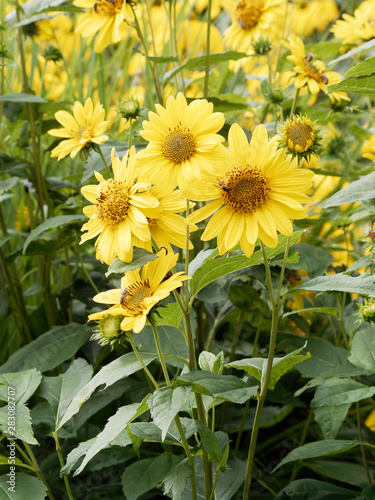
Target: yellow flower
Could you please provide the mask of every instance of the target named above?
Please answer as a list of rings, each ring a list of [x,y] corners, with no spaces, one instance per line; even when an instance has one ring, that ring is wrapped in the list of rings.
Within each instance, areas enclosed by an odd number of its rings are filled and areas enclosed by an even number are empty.
[[[176,99],[171,95],[167,100],[165,108],[156,103],[156,113],[150,112],[148,116],[150,121],[143,121],[143,128],[140,132],[141,136],[149,142],[148,147],[136,155],[137,167],[141,173],[143,178],[148,178],[153,183],[162,185],[166,189],[172,190],[178,185],[183,192],[187,189],[190,182],[194,179],[200,179],[202,171],[210,169],[212,162],[222,159],[226,149],[220,143],[225,139],[217,134],[224,124],[225,119],[223,113],[213,113],[213,104],[203,100],[195,100],[188,105],[183,94],[179,93]]]
[[[284,0],[240,0],[232,1],[228,3],[232,7],[231,11],[232,23],[224,34],[224,40],[228,47],[235,50],[251,54],[254,53],[252,46],[252,42],[260,37],[266,37],[270,40],[274,39],[280,34]]]
[[[89,320],[98,320],[105,316],[112,315],[116,316],[120,315],[124,317],[121,323],[121,329],[125,331],[133,330],[135,333],[139,333],[145,326],[147,315],[153,307],[159,302],[169,296],[171,291],[182,286],[182,282],[190,278],[181,272],[176,273],[166,279],[170,271],[175,265],[178,258],[178,254],[168,253],[165,256],[165,251],[162,250],[157,254],[158,258],[148,263],[143,267],[141,276],[139,269],[132,271],[128,271],[121,281],[121,289],[115,289],[100,293],[92,299],[96,302],[106,304],[113,304],[113,306],[104,311],[89,315]]]
[[[151,234],[159,248],[164,247],[170,252],[172,251],[171,244],[175,245],[180,248],[185,248],[186,244],[186,226],[184,217],[178,214],[186,209],[186,200],[182,198],[179,190],[169,191],[161,188],[161,186],[154,186],[150,193],[158,200],[159,204],[152,212],[152,216],[147,218],[149,227]],[[134,235],[133,242],[134,246],[140,247],[152,252],[152,246],[150,241],[141,241]],[[197,230],[196,226],[192,225],[188,227],[190,231]],[[190,243],[190,249],[193,249],[193,245]],[[190,208],[195,205],[190,203]]]
[[[301,204],[310,200],[304,193],[311,187],[313,173],[308,170],[298,170],[296,161],[285,155],[283,150],[277,148],[277,137],[269,141],[265,126],[259,125],[254,131],[249,145],[244,131],[235,123],[230,129],[228,138],[230,151],[226,161],[214,165],[211,174],[192,186],[189,196],[194,200],[214,200],[188,217],[187,223],[196,223],[213,214],[200,238],[205,241],[210,240],[216,236],[220,256],[240,243],[241,247],[247,257],[251,255],[258,237],[266,246],[275,247],[278,241],[277,230],[286,235],[291,235],[293,231],[291,219],[303,219],[307,216]]]
[[[285,147],[286,153],[299,156],[301,159],[304,158],[308,160],[312,154],[317,155],[316,151],[320,138],[318,134],[318,128],[314,122],[314,125],[308,117],[293,115],[292,119],[288,118],[285,124],[282,128],[282,137],[280,141],[281,146]]]
[[[151,235],[149,230],[147,216],[151,214],[150,210],[158,206],[158,200],[151,195],[149,182],[137,182],[134,161],[135,148],[134,145],[122,160],[115,157],[115,150],[112,148],[112,166],[114,173],[114,179],[105,180],[102,174],[95,172],[99,185],[89,185],[82,188],[82,195],[93,204],[84,208],[82,212],[91,219],[81,229],[88,232],[82,236],[80,243],[100,235],[96,242],[96,258],[109,265],[117,255],[123,262],[130,262],[133,256],[132,235],[134,235],[142,241],[150,241]]]
[[[91,98],[88,98],[83,106],[78,100],[74,105],[73,110],[73,116],[65,111],[58,111],[55,115],[56,120],[63,125],[63,129],[54,129],[47,131],[50,135],[62,138],[69,138],[60,143],[57,147],[52,150],[51,157],[56,157],[60,160],[69,154],[73,159],[77,153],[91,143],[100,144],[108,140],[108,136],[102,134],[108,127],[108,121],[104,121],[105,115],[105,111],[102,105],[98,101],[94,107]]]
[[[294,83],[295,88],[300,89],[307,87],[311,94],[317,94],[321,91],[326,92],[328,83],[332,83],[342,78],[340,74],[336,72],[327,72],[324,62],[315,59],[311,53],[306,54],[303,41],[295,35],[291,35],[285,45],[292,53],[286,58],[293,62],[294,66],[293,70],[289,73],[290,81]],[[351,101],[345,92],[335,92],[328,95],[332,101],[337,100],[342,100]]]
[[[352,44],[359,41],[371,39],[375,37],[375,27],[374,23],[375,13],[375,4],[373,0],[366,0],[355,10],[353,17],[347,14],[343,14],[343,20],[338,20],[334,25],[331,30],[336,37],[342,39],[344,44]]]
[[[125,21],[131,20],[131,9],[125,0],[76,0],[72,3],[76,6],[91,9],[78,17],[78,23],[76,32],[81,34],[83,38],[88,38],[89,43],[98,32],[94,45],[95,52],[102,52],[110,43],[117,43],[124,39],[128,33],[129,27]]]
[[[361,147],[361,148],[360,152],[362,157],[375,161],[375,135],[372,135],[369,139],[365,140]]]
[[[314,30],[321,31],[325,30],[328,25],[338,17],[339,10],[335,0],[298,0],[291,4],[292,24],[292,33],[293,33],[299,36],[303,35],[308,36],[312,34]]]

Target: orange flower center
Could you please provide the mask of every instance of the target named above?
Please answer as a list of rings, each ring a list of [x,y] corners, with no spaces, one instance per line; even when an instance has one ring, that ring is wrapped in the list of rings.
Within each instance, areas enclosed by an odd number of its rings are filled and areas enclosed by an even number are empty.
[[[267,202],[270,189],[269,181],[262,171],[256,167],[248,165],[244,167],[236,167],[226,174],[222,181],[218,184],[224,201],[227,207],[240,214],[249,214],[254,212],[263,206]]]
[[[106,225],[114,227],[127,217],[130,204],[129,203],[129,187],[122,182],[110,179],[101,185],[99,195],[96,199],[97,203],[95,207],[98,218],[103,221]]]
[[[120,12],[122,7],[123,7],[124,1],[122,0],[99,0],[94,4],[93,8],[94,12],[98,14],[103,16],[110,17],[116,16],[116,14]]]
[[[248,31],[255,27],[258,23],[261,16],[263,12],[264,4],[264,0],[239,0],[236,5],[234,13],[234,17],[237,21],[238,26],[242,29]]]
[[[165,137],[162,148],[164,156],[173,163],[178,164],[190,159],[196,150],[195,140],[193,135],[187,127],[182,128],[181,122],[174,130],[170,130],[169,134]]]
[[[153,291],[151,288],[148,279],[143,282],[137,282],[131,285],[127,288],[123,290],[120,298],[120,302],[121,306],[125,309],[127,313],[131,315],[135,315],[143,313],[143,303],[144,299],[153,296]]]

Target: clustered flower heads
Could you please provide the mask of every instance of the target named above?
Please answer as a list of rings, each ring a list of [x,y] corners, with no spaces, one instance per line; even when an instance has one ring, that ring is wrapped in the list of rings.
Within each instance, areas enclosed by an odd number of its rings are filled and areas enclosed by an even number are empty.
[[[133,330],[136,334],[144,328],[149,311],[190,277],[181,272],[171,272],[178,258],[171,245],[186,249],[189,233],[198,229],[195,224],[210,217],[201,237],[204,242],[216,238],[220,256],[239,245],[246,256],[251,257],[258,239],[268,247],[276,247],[279,233],[289,236],[293,233],[292,220],[307,217],[302,205],[310,199],[306,195],[312,184],[313,173],[306,169],[298,169],[297,160],[280,148],[277,136],[269,140],[266,128],[261,124],[254,129],[250,143],[243,129],[237,124],[231,125],[228,136],[229,150],[222,145],[224,138],[218,133],[224,124],[224,114],[213,111],[213,105],[202,98],[188,103],[180,92],[177,97],[169,96],[165,107],[156,104],[156,112],[150,112],[139,134],[150,143],[137,154],[133,145],[121,160],[112,148],[111,159],[113,177],[105,178],[100,172],[94,172],[98,183],[84,186],[81,193],[91,204],[82,209],[89,220],[82,227],[81,244],[96,237],[96,259],[110,265],[116,257],[124,262],[132,262],[134,246],[150,251],[159,249],[156,259],[148,263],[140,270],[128,271],[121,281],[121,288],[100,293],[94,297],[94,302],[112,305],[109,309],[91,314],[88,319],[100,322],[94,336],[102,344],[116,345],[124,340],[122,332]],[[284,126],[284,142],[290,153],[307,153],[312,151],[317,141],[316,128],[308,118],[295,117]],[[73,136],[81,126],[90,127],[88,115],[96,125],[103,118],[100,105],[96,104],[94,120],[91,100],[84,107],[77,102],[74,106],[75,118],[63,111],[57,117]],[[58,146],[60,156],[69,153],[70,149],[63,142]],[[194,211],[195,202],[210,202]],[[76,150],[83,146],[74,136]],[[179,214],[188,209],[187,220]],[[66,137],[68,132],[64,129],[59,136]],[[50,135],[57,135],[54,129]]]

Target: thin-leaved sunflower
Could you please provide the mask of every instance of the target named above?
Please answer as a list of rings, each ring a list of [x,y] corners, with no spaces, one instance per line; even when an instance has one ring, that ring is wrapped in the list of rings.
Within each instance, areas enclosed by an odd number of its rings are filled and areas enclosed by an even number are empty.
[[[95,52],[102,52],[110,43],[117,43],[125,38],[129,30],[129,26],[125,21],[131,20],[131,9],[129,4],[124,0],[74,0],[73,5],[87,9],[88,11],[80,15],[79,14],[76,32],[80,34],[90,42],[96,33],[98,33],[94,45]]]
[[[73,105],[73,116],[65,111],[58,111],[55,115],[56,120],[65,128],[48,130],[48,134],[56,137],[67,138],[51,151],[51,157],[56,157],[60,160],[69,154],[73,159],[78,152],[92,143],[97,144],[101,144],[108,140],[108,136],[102,133],[108,128],[109,121],[104,121],[105,115],[105,111],[102,105],[98,101],[94,106],[90,97],[88,98],[83,105],[77,101]]]
[[[253,41],[261,37],[266,37],[270,40],[274,39],[280,34],[281,28],[280,20],[282,17],[284,0],[229,0],[228,5],[231,12],[232,23],[224,33],[224,41],[229,48],[251,54],[254,53],[252,46]]]
[[[246,256],[250,258],[258,238],[268,247],[275,247],[278,242],[277,231],[285,235],[291,235],[293,231],[291,219],[301,219],[307,216],[301,204],[310,200],[305,194],[311,187],[313,174],[310,170],[297,168],[297,160],[285,155],[284,151],[277,148],[277,136],[270,140],[264,125],[259,125],[254,131],[249,145],[245,132],[235,123],[230,129],[228,138],[230,151],[227,160],[216,164],[209,176],[192,185],[189,197],[194,200],[215,200],[188,216],[187,223],[196,223],[214,214],[209,221],[201,237],[203,241],[210,240],[216,236],[220,255],[230,250],[239,243]]]
[[[187,189],[189,183],[194,179],[200,179],[202,171],[209,170],[213,162],[223,158],[226,149],[220,144],[225,139],[217,133],[222,127],[225,121],[223,113],[213,112],[213,104],[205,100],[195,100],[188,105],[183,94],[179,93],[176,98],[170,96],[166,103],[166,108],[156,103],[156,113],[149,112],[149,121],[143,121],[143,128],[140,132],[141,136],[149,142],[148,146],[142,151],[136,155],[136,164],[143,178],[148,178],[152,183],[159,184],[164,188],[172,190],[178,185],[183,192]]]
[[[307,88],[311,94],[316,95],[321,91],[326,92],[328,84],[343,78],[338,72],[326,71],[326,67],[323,61],[315,59],[313,55],[305,52],[305,46],[301,38],[292,34],[284,44],[290,50],[291,54],[286,58],[294,63],[294,67],[292,71],[288,72],[289,79],[297,89]],[[331,92],[328,97],[333,101],[338,101],[342,100],[351,101],[345,92]]]
[[[137,182],[136,171],[134,164],[135,147],[133,146],[125,157],[121,160],[114,155],[116,150],[112,149],[112,166],[114,173],[114,177],[107,180],[99,173],[94,173],[100,184],[84,186],[81,191],[84,197],[93,204],[83,208],[83,213],[91,219],[82,226],[82,231],[87,231],[81,238],[80,244],[99,235],[96,244],[96,258],[109,265],[117,255],[123,262],[131,262],[133,254],[132,235],[136,236],[140,241],[151,241],[151,235],[148,224],[147,215],[151,215],[149,210],[158,206],[158,200],[150,194],[150,184],[146,182]]]
[[[288,118],[282,128],[282,135],[280,141],[280,145],[285,148],[286,153],[309,161],[312,153],[317,157],[317,149],[321,138],[319,134],[319,128],[315,122],[314,123],[307,117],[303,116],[293,115],[293,118]]]
[[[109,309],[89,315],[89,320],[99,320],[105,316],[111,315],[118,316],[124,316],[120,325],[122,330],[127,331],[133,330],[137,334],[144,328],[148,314],[154,305],[169,296],[171,291],[182,286],[182,282],[190,278],[182,272],[175,273],[170,276],[170,272],[177,262],[178,254],[169,253],[165,254],[165,250],[161,250],[158,254],[158,258],[146,264],[143,268],[141,274],[139,269],[127,272],[121,281],[121,289],[114,289],[100,293],[93,298],[95,302],[113,305]]]

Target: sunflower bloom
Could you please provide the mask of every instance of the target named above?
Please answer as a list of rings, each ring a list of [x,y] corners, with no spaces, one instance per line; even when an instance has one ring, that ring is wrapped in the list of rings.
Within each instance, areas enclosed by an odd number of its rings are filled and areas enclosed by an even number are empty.
[[[328,25],[338,17],[339,11],[337,4],[334,0],[298,0],[291,4],[292,24],[292,33],[299,36],[309,36],[316,30],[320,32],[326,29]]]
[[[65,111],[58,111],[55,115],[56,120],[65,128],[48,130],[48,134],[52,136],[68,139],[63,141],[55,148],[51,151],[51,157],[56,157],[60,160],[70,154],[71,158],[74,158],[78,152],[92,143],[97,144],[101,144],[108,140],[108,136],[102,133],[107,130],[109,122],[104,120],[105,116],[105,111],[102,105],[98,101],[94,107],[91,98],[88,98],[83,106],[78,100],[73,107],[73,116]]]
[[[282,136],[280,140],[280,145],[285,148],[286,153],[303,158],[309,161],[312,153],[317,156],[317,147],[319,146],[319,142],[321,138],[318,133],[319,127],[308,118],[309,117],[293,115],[293,118],[288,118],[282,128]]]
[[[162,189],[161,186],[154,186],[150,193],[158,200],[159,204],[156,208],[152,209],[152,214],[147,218],[150,231],[155,242],[159,248],[163,247],[172,252],[171,244],[184,249],[186,245],[186,227],[185,218],[178,214],[186,209],[186,200],[182,198],[179,190],[169,191]],[[142,242],[134,235],[133,242],[134,246],[140,247],[152,252],[152,246],[150,241]],[[188,231],[193,231],[198,228],[191,224]],[[188,248],[193,249],[192,242]],[[195,205],[190,203],[190,208]]]
[[[125,21],[131,20],[131,9],[125,0],[75,0],[72,4],[89,10],[78,17],[78,22],[76,32],[82,35],[83,38],[88,38],[89,43],[97,32],[98,33],[94,45],[94,50],[98,53],[103,51],[106,47],[112,43],[117,43],[124,39],[128,33],[128,26]]]
[[[213,104],[205,100],[195,100],[188,105],[183,94],[179,93],[176,99],[172,96],[168,98],[165,108],[156,103],[156,113],[150,112],[148,116],[150,121],[143,121],[143,130],[139,132],[143,138],[149,141],[149,145],[136,156],[137,166],[143,178],[148,178],[153,183],[162,185],[166,189],[172,190],[178,185],[183,192],[187,189],[190,182],[194,179],[200,179],[202,171],[210,169],[212,162],[222,159],[225,154],[225,149],[220,143],[225,139],[216,133],[223,127],[225,121],[223,113],[213,113]]]
[[[258,238],[269,247],[275,247],[278,242],[277,232],[290,236],[293,231],[291,219],[301,219],[307,216],[301,204],[310,200],[305,194],[311,187],[313,174],[310,170],[297,168],[297,160],[285,155],[284,151],[277,148],[277,136],[270,140],[264,125],[259,125],[254,131],[249,145],[245,132],[235,123],[230,129],[228,138],[230,151],[225,162],[215,164],[211,174],[192,186],[189,196],[194,200],[213,200],[209,204],[190,215],[187,220],[188,223],[196,223],[214,214],[209,221],[201,237],[204,242],[216,237],[220,255],[232,249],[239,243],[246,256],[250,258]]]
[[[84,197],[93,204],[83,208],[83,213],[91,219],[82,226],[82,231],[87,231],[81,238],[80,244],[99,235],[96,244],[96,258],[109,265],[117,255],[123,262],[130,262],[133,256],[132,235],[136,236],[140,241],[146,242],[151,240],[151,235],[148,224],[147,215],[150,215],[150,210],[158,206],[158,200],[150,194],[150,184],[145,182],[137,182],[134,164],[135,147],[133,146],[125,157],[121,160],[114,156],[116,150],[112,149],[112,166],[114,173],[114,179],[105,180],[100,173],[94,172],[99,184],[84,186],[81,191]]]
[[[326,92],[328,85],[342,78],[340,74],[336,72],[327,72],[324,62],[313,58],[312,54],[306,54],[304,43],[299,36],[291,35],[285,45],[290,50],[291,54],[286,58],[294,63],[294,69],[288,73],[290,80],[294,85],[296,89],[307,88],[311,94],[316,95],[321,91]],[[351,101],[345,92],[334,92],[328,95],[332,101],[339,100]]]
[[[375,12],[375,5],[373,0],[368,0],[361,3],[361,4],[354,12],[354,17],[347,14],[342,15],[343,20],[338,20],[333,26],[331,30],[335,37],[342,39],[344,44],[353,44],[357,42],[369,40],[375,37],[375,28],[374,24]]]
[[[110,308],[104,311],[89,315],[89,320],[99,320],[105,316],[111,315],[116,316],[124,316],[120,324],[122,331],[128,331],[132,330],[137,334],[144,328],[148,314],[152,308],[159,302],[169,296],[171,291],[182,286],[182,282],[190,278],[181,272],[176,273],[166,279],[170,274],[171,269],[175,266],[178,258],[178,254],[168,253],[166,255],[164,249],[157,253],[158,258],[146,264],[142,270],[142,274],[140,274],[139,269],[127,272],[121,281],[121,289],[114,289],[100,293],[93,298],[93,301],[104,304],[114,304]]]
[[[228,3],[231,7],[232,23],[224,34],[224,40],[227,46],[232,49],[250,54],[254,53],[252,47],[252,43],[260,37],[266,37],[271,40],[278,36],[281,30],[280,20],[283,14],[283,8],[284,0],[240,0],[232,1]]]

